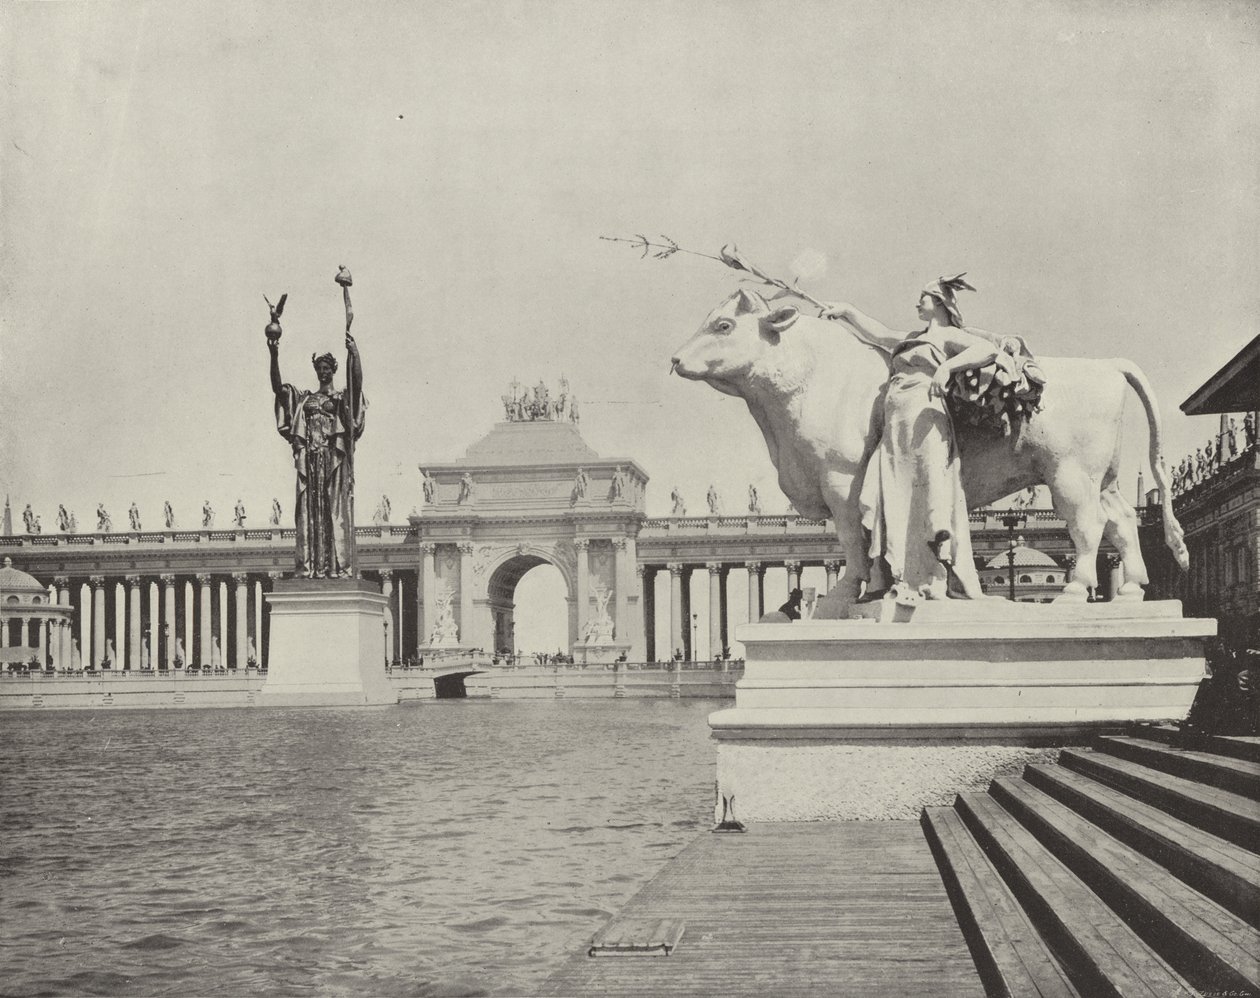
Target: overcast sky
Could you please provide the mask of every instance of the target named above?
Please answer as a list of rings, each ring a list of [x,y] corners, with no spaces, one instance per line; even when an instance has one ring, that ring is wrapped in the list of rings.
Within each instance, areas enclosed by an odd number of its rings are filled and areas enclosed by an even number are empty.
[[[350,266],[370,416],[356,459],[361,523],[384,492],[400,516],[419,501],[418,463],[458,458],[503,415],[499,397],[514,376],[530,384],[567,375],[582,404],[584,437],[601,455],[634,457],[650,473],[649,513],[664,514],[675,483],[695,510],[712,481],[734,511],[754,482],[771,510],[784,507],[762,440],[741,401],[668,375],[668,358],[737,282],[720,264],[681,255],[654,262],[598,236],[663,233],[706,253],[732,242],[762,267],[909,330],[922,284],[964,270],[979,290],[961,303],[968,323],[1025,336],[1040,355],[1129,356],[1142,364],[1157,390],[1173,460],[1213,432],[1212,420],[1182,418],[1176,406],[1259,331],[1260,16],[1253,2],[574,3],[33,3],[4,5],[3,268],[0,489],[51,524],[62,501],[90,528],[102,500],[119,524],[133,499],[150,526],[168,497],[186,525],[208,497],[224,523],[239,496],[259,523],[273,494],[291,508],[292,460],[273,426],[262,297],[290,293],[281,348],[284,379],[312,388],[311,352],[343,352],[337,264]],[[1135,479],[1146,435],[1134,418],[1125,479]]]

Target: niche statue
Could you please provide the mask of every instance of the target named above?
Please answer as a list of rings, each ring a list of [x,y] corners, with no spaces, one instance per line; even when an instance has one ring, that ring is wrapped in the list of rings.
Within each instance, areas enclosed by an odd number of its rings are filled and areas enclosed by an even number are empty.
[[[353,578],[356,574],[353,502],[355,441],[363,434],[367,401],[363,394],[360,356],[350,329],[354,317],[348,290],[352,283],[350,272],[343,265],[334,279],[342,286],[346,316],[346,386],[344,391],[333,390],[333,378],[339,364],[330,352],[312,359],[319,386],[313,391],[299,390],[281,380],[277,350],[282,333],[279,321],[288,295],[282,295],[275,307],[268,301],[272,318],[265,331],[270,355],[270,378],[275,400],[276,429],[292,448],[296,470],[295,518],[297,575],[304,578]]]

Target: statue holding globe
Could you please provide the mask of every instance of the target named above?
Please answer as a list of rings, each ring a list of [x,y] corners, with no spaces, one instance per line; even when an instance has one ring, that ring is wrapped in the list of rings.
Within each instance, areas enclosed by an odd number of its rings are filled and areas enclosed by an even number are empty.
[[[280,321],[287,295],[270,307],[271,319],[265,330],[270,356],[270,379],[274,395],[277,430],[292,448],[296,472],[295,514],[297,575],[304,578],[353,578],[356,574],[353,501],[355,443],[364,431],[367,402],[362,389],[362,370],[358,347],[350,332],[353,316],[349,293],[351,274],[343,265],[334,279],[343,289],[346,317],[346,382],[344,390],[335,390],[333,381],[339,365],[332,353],[311,357],[319,387],[308,391],[284,382],[280,374],[278,352],[282,332]]]

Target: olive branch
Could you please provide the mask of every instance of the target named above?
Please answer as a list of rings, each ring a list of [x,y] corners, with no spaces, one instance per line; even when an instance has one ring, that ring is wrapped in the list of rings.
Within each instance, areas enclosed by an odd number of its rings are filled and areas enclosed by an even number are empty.
[[[741,254],[735,245],[723,246],[718,256],[684,248],[668,236],[660,235],[661,243],[655,243],[642,234],[636,234],[634,238],[600,236],[600,240],[629,244],[642,251],[641,258],[666,259],[677,253],[684,253],[717,261],[733,269],[745,272],[749,277],[741,278],[742,281],[754,281],[778,289],[777,293],[771,296],[772,300],[789,296],[797,297],[819,308],[820,312],[826,312],[830,306],[814,298],[800,288],[798,277],[790,284],[763,271]]]

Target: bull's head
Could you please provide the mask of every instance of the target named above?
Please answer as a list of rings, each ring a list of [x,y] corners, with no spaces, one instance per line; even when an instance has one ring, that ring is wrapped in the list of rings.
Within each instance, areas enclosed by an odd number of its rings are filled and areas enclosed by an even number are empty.
[[[687,379],[704,381],[725,394],[741,395],[740,386],[764,355],[778,346],[780,335],[794,323],[800,314],[796,308],[789,306],[773,309],[760,294],[742,289],[736,292],[711,312],[699,329],[671,358],[671,371]]]

